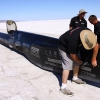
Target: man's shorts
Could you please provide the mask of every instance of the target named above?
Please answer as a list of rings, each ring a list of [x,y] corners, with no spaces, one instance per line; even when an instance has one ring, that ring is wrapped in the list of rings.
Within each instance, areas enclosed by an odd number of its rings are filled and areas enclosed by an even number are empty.
[[[76,62],[71,59],[70,55],[67,54],[63,51],[59,49],[59,51],[62,61],[62,68],[65,70],[72,70],[73,68],[73,66],[80,66],[80,64]],[[80,60],[80,53],[78,53],[77,56]]]

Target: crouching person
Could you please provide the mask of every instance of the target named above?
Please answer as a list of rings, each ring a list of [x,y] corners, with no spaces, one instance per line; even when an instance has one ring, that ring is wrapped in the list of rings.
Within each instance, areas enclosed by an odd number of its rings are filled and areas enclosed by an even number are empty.
[[[75,94],[69,90],[67,86],[67,82],[70,70],[73,70],[73,75],[72,82],[74,82],[78,84],[85,84],[85,82],[78,78],[79,67],[82,63],[82,61],[81,61],[79,52],[80,50],[80,46],[82,46],[87,50],[93,49],[93,53],[91,61],[94,68],[97,64],[96,57],[97,57],[98,49],[98,45],[96,35],[91,31],[89,30],[91,29],[85,28],[78,27],[78,28],[73,29],[66,32],[60,36],[59,41],[59,45],[58,45],[60,56],[61,54],[62,62],[63,71],[62,74],[62,85],[60,91],[64,94],[71,95]]]

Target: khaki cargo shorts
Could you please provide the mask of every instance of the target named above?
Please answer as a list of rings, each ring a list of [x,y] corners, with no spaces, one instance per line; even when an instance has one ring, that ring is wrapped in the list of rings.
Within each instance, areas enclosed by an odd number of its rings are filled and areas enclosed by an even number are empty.
[[[62,68],[65,70],[72,70],[73,68],[73,66],[80,66],[80,64],[76,62],[71,59],[70,55],[67,54],[63,51],[59,49],[58,48],[62,61]],[[77,55],[79,59],[81,58],[80,55],[80,53],[77,54]]]

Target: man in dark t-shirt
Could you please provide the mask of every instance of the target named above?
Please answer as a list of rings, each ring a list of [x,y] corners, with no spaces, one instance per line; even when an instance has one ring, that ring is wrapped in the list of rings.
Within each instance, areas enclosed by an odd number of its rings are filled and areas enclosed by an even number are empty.
[[[85,82],[78,78],[79,67],[82,63],[82,62],[80,58],[79,51],[80,51],[80,47],[81,45],[86,49],[88,50],[93,49],[93,53],[92,60],[93,60],[92,64],[94,68],[97,64],[96,58],[98,51],[98,45],[96,35],[91,31],[90,30],[90,29],[82,27],[77,27],[77,28],[70,30],[66,32],[59,37],[59,41],[58,45],[59,51],[62,61],[62,66],[63,70],[62,77],[62,84],[61,89],[60,89],[62,93],[69,95],[73,95],[73,93],[68,89],[66,85],[68,77],[70,70],[74,69],[73,70],[73,77],[72,81],[78,84],[85,84]],[[95,59],[95,63],[94,61]]]
[[[99,45],[100,45],[100,21],[98,21],[97,17],[94,15],[90,15],[88,19],[90,23],[94,25],[94,32],[97,36],[97,40]]]
[[[87,22],[84,18],[84,17],[87,12],[85,10],[81,9],[79,12],[78,16],[73,17],[70,22],[69,27],[69,29],[71,29],[79,27],[87,27]]]

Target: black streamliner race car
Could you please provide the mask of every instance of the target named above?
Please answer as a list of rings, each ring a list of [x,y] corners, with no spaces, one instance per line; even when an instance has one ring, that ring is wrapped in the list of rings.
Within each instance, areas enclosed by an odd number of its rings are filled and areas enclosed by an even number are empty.
[[[21,53],[25,55],[29,60],[31,62],[37,66],[43,69],[44,69],[55,72],[62,73],[62,69],[61,60],[58,49],[58,39],[56,38],[45,36],[34,33],[26,32],[17,30],[17,26],[15,22],[11,20],[9,20],[6,22],[7,30],[8,33],[9,34],[0,32],[0,43],[4,45]],[[82,60],[84,63],[81,67],[80,65],[79,77],[84,79],[99,83],[100,83],[100,51],[99,51],[97,59],[98,64],[94,69],[93,66],[92,67],[91,62],[92,50],[85,50],[83,47],[81,51],[81,56]],[[70,74],[71,75],[72,71]]]

